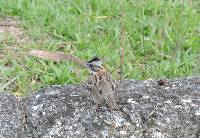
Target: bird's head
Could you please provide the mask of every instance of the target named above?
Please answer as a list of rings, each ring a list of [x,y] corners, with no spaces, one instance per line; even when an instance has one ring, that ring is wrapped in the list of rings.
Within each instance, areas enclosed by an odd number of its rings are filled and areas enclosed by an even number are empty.
[[[102,62],[100,58],[96,57],[94,57],[94,58],[87,62],[87,64],[86,64],[88,69],[93,73],[95,73],[102,69],[104,69],[103,65],[102,67]]]

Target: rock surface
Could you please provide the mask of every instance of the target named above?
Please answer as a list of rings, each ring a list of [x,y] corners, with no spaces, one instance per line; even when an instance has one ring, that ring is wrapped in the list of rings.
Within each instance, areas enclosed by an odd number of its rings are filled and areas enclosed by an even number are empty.
[[[0,137],[3,138],[8,138],[23,137],[25,136],[24,126],[24,118],[23,109],[20,102],[17,98],[13,96],[8,93],[1,93],[0,96]]]
[[[97,109],[89,94],[89,93],[85,85],[50,86],[52,87],[42,89],[34,93],[22,100],[22,103],[15,97],[8,94],[0,94],[0,137],[20,137],[18,138],[29,137],[60,138],[67,137],[127,137],[138,138],[142,137],[149,138],[196,138],[200,137],[200,77],[193,77],[189,78],[185,78],[169,80],[163,80],[158,83],[156,80],[139,81],[129,80],[125,80],[121,82],[116,82],[118,87],[117,88],[118,103],[122,110],[131,118],[127,119],[122,112],[116,111],[110,111],[106,105],[105,105]]]

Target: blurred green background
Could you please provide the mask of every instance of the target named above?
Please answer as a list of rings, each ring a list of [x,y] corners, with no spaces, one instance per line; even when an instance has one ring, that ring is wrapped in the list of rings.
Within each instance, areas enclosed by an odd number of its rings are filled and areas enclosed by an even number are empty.
[[[124,79],[137,79],[142,80],[150,78],[160,78],[165,77],[170,78],[196,75],[200,73],[200,0],[103,0],[0,0],[0,15],[2,20],[8,17],[15,17],[20,23],[20,27],[23,32],[24,41],[19,41],[10,35],[3,35],[0,31],[0,91],[7,89],[17,95],[25,95],[39,88],[48,86],[54,84],[65,84],[83,82],[87,79],[87,70],[84,69],[72,63],[66,62],[55,63],[49,60],[40,59],[28,56],[27,52],[32,49],[40,49],[52,51],[60,51],[73,54],[84,60],[89,60],[94,56],[98,56],[104,59],[106,68],[110,71],[115,79],[119,79],[118,68],[120,65],[120,49],[122,42],[120,30],[124,30],[125,48],[125,59],[123,75]]]

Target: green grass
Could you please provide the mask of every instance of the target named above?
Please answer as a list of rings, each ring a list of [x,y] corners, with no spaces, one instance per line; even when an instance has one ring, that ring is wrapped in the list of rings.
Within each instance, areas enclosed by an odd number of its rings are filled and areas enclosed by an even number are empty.
[[[24,95],[39,88],[54,84],[66,84],[86,81],[87,75],[87,71],[71,63],[66,62],[56,63],[49,61],[34,58],[27,55],[26,52],[32,48],[56,51],[69,52],[85,60],[91,59],[94,55],[106,59],[106,66],[112,73],[115,79],[119,78],[116,68],[120,66],[120,52],[121,42],[120,38],[121,22],[121,13],[120,0],[34,0],[0,0],[0,16],[17,16],[21,21],[21,25],[29,39],[26,43],[17,44],[17,50],[12,50],[12,46],[16,43],[11,37],[5,40],[1,40],[0,47],[0,53],[6,55],[0,62],[0,84],[9,90],[17,94]],[[200,73],[200,1],[194,0],[190,4],[189,0],[182,1],[180,0],[169,1],[163,0],[124,0],[125,10],[124,28],[126,40],[125,43],[125,55],[124,78],[129,79],[142,79],[168,77],[170,78],[195,75]],[[66,45],[61,49],[60,47],[63,42],[77,42],[77,44]],[[103,18],[105,16],[108,18]]]

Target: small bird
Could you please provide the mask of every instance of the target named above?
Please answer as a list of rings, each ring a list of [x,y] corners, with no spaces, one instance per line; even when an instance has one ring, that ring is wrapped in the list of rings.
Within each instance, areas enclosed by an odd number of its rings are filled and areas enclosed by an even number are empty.
[[[133,125],[135,125],[132,121],[130,115],[123,111],[118,105],[116,101],[116,95],[115,86],[113,82],[112,78],[102,65],[100,58],[96,57],[94,57],[94,58],[86,63],[87,68],[89,69],[90,75],[88,79],[88,85],[90,93],[94,101],[95,103],[96,101],[97,106],[101,105],[104,103],[106,103],[112,111],[117,111],[121,112],[124,118]]]
[[[119,110],[119,106],[117,104],[116,99],[116,95],[115,86],[113,82],[112,78],[102,65],[102,61],[98,57],[94,57],[92,60],[88,61],[86,65],[87,65],[88,69],[89,69],[90,75],[88,79],[88,84],[89,90],[93,99],[96,103],[97,105],[101,105],[106,102],[111,110]]]

